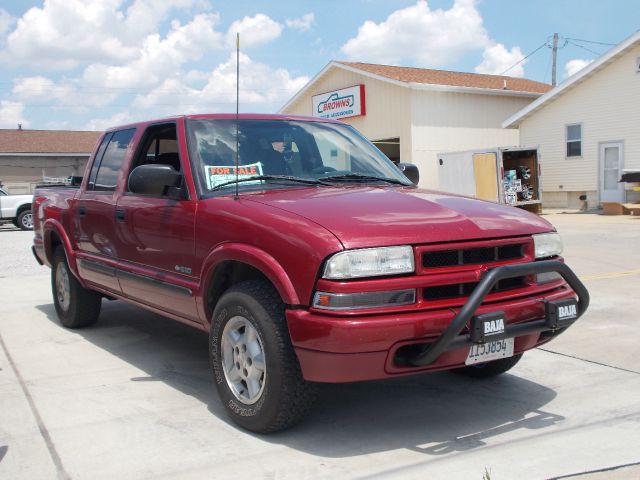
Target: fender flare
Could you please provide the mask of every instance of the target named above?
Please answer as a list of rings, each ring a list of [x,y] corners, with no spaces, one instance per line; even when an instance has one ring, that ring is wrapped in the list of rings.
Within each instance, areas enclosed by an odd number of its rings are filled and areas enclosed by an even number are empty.
[[[51,236],[54,232],[60,240],[62,246],[65,252],[69,268],[74,276],[84,285],[84,283],[80,277],[78,271],[75,252],[74,251],[69,238],[62,224],[56,219],[48,218],[43,225],[43,246],[46,260],[51,266],[53,255]]]
[[[263,250],[247,244],[239,243],[226,243],[220,245],[210,252],[203,262],[201,279],[204,279],[202,286],[202,298],[205,298],[207,292],[211,285],[216,267],[225,261],[235,261],[244,263],[259,270],[274,286],[277,290],[285,304],[292,305],[296,305],[300,304],[299,298],[291,280],[282,266],[278,263],[276,259]]]

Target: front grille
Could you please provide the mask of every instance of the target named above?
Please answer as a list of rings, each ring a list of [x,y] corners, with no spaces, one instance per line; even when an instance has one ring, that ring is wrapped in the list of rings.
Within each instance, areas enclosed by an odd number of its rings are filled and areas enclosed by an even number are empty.
[[[479,283],[477,282],[452,284],[427,287],[423,289],[423,295],[424,299],[430,301],[448,299],[469,296]],[[499,280],[489,293],[495,293],[524,287],[526,284],[526,277],[516,277],[514,278]]]
[[[522,244],[500,245],[502,246],[447,250],[429,251],[423,253],[422,259],[423,267],[428,268],[436,268],[478,264],[502,261],[519,259],[524,256],[524,249]]]

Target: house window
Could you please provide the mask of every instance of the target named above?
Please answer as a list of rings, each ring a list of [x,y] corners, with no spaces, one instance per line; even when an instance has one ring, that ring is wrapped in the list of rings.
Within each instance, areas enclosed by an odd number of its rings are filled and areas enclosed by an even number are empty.
[[[567,157],[582,156],[582,150],[581,146],[582,140],[582,128],[581,124],[574,124],[572,125],[567,125],[566,130],[566,137],[567,141],[566,154]]]

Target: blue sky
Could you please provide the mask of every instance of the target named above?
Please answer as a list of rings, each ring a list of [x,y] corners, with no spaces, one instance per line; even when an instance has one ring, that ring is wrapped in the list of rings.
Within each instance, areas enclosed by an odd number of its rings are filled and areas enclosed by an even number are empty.
[[[241,111],[274,112],[332,59],[499,74],[539,47],[538,51],[506,74],[551,82],[551,49],[543,45],[555,31],[560,34],[558,74],[559,82],[611,47],[605,45],[619,42],[640,28],[638,0],[579,1],[575,0],[411,0],[265,0],[222,2],[211,0],[0,0],[0,128],[15,128],[19,122],[29,128],[99,129],[131,121],[178,113],[230,111],[234,110],[235,75],[234,32],[241,31]]]

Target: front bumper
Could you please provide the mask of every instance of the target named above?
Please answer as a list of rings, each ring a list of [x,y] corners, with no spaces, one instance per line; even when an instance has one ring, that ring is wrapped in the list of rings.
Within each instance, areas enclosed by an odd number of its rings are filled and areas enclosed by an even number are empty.
[[[514,355],[547,342],[567,328],[550,328],[546,322],[545,306],[550,302],[578,298],[576,321],[583,313],[589,304],[589,296],[585,287],[564,263],[556,261],[536,262],[498,267],[490,271],[479,283],[462,308],[353,318],[337,317],[313,313],[306,310],[287,310],[286,315],[291,336],[305,380],[332,383],[379,379],[398,375],[462,367],[472,344],[466,327],[474,315],[481,315],[498,311],[503,312],[506,323],[506,336],[515,337]],[[494,284],[500,279],[553,271],[562,275],[567,284],[544,294],[486,304],[481,304]]]

